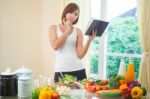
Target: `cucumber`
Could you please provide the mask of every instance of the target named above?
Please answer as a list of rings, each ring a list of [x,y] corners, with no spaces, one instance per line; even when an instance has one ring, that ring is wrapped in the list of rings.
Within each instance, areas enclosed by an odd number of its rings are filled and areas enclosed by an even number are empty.
[[[122,93],[118,91],[114,91],[108,90],[110,91],[101,91],[101,95],[104,96],[115,97],[122,96]]]

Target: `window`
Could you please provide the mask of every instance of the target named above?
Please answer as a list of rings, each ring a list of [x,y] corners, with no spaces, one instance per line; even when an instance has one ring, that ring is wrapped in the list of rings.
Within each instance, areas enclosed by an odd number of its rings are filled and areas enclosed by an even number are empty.
[[[120,61],[121,57],[125,57],[125,61],[127,65],[130,57],[132,57],[134,61],[135,70],[136,76],[137,79],[138,77],[138,73],[142,50],[141,51],[139,40],[139,34],[137,22],[138,22],[136,14],[136,0],[127,0],[123,1],[113,0],[107,0],[107,2],[104,0],[102,0],[100,4],[99,2],[99,6],[101,6],[101,8],[95,7],[97,6],[92,6],[92,9],[104,9],[99,11],[101,13],[99,14],[93,14],[93,17],[99,17],[100,19],[107,20],[110,22],[107,28],[105,35],[102,36],[104,37],[98,38],[97,38],[93,41],[91,45],[90,64],[90,76],[96,78],[104,79],[109,77],[109,75],[113,73],[113,74],[118,72]],[[100,0],[95,0],[94,3],[95,3]],[[103,6],[100,5],[103,4]]]

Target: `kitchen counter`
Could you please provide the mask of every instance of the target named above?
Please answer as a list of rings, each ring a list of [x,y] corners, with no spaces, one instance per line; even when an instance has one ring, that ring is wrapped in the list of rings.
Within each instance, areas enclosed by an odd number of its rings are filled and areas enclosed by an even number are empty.
[[[6,96],[8,97],[4,96],[0,96],[0,99],[32,99],[30,98],[19,98],[16,96]]]
[[[79,89],[81,90],[77,89],[75,90],[71,90],[70,94],[71,92],[71,97],[66,97],[62,96],[61,99],[124,99],[121,97],[102,97],[98,95],[91,93],[83,91],[85,90]],[[30,97],[22,98],[20,98],[16,96],[17,97],[14,96],[10,97],[12,96],[8,97],[0,96],[0,99],[32,99]],[[148,93],[146,97],[142,97],[142,99],[150,99],[150,93]]]

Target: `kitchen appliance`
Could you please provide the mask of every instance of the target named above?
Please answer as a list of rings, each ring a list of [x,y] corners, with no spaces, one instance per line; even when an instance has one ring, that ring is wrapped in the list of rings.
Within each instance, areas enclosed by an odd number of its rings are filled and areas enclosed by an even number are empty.
[[[17,94],[17,85],[18,87],[17,82],[17,75],[15,73],[11,72],[10,68],[6,68],[5,72],[2,72],[0,75],[0,96],[16,96]]]
[[[18,77],[18,97],[31,97],[32,89],[32,78],[26,75],[22,75]]]
[[[18,77],[23,76],[21,75],[27,76],[32,78],[32,70],[31,70],[27,68],[26,67],[24,64],[23,66],[15,71]]]
[[[18,77],[18,97],[30,97],[32,92],[32,70],[31,70],[27,68],[26,67],[24,64],[23,66],[15,71]]]

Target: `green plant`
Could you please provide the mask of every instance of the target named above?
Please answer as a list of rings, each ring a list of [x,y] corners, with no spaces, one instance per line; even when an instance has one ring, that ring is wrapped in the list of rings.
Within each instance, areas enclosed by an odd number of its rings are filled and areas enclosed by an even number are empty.
[[[138,30],[137,19],[134,17],[128,17],[124,18],[117,18],[111,21],[107,29],[108,33],[107,40],[107,52],[116,53],[120,53],[137,54],[141,54],[142,52],[140,45],[139,38],[139,34]],[[107,77],[112,73],[116,73],[118,70],[120,62],[120,57],[108,57],[107,60]],[[135,58],[134,60],[134,64],[135,70],[136,79],[138,78],[138,74],[139,70],[140,59]],[[126,58],[126,64],[128,64],[128,58]]]
[[[107,29],[107,52],[116,53],[120,53],[137,54],[141,54],[142,52],[140,45],[139,38],[139,32],[138,28],[137,21],[136,17],[124,17],[122,18],[117,18],[111,21],[108,26]],[[92,49],[91,52],[93,52],[97,53],[90,56],[90,60],[91,72],[92,73],[98,72],[98,64],[99,60],[98,58],[100,57],[98,51],[99,53],[99,48],[100,48],[99,44],[100,40],[99,37],[92,42],[91,49]],[[115,74],[117,73],[119,68],[120,60],[121,57],[107,56],[107,64],[106,62],[107,67],[106,69],[107,73],[107,77],[111,74]],[[136,79],[138,78],[139,67],[141,59],[139,58],[134,58],[134,63]],[[125,63],[128,64],[128,59],[126,56],[125,61]]]

